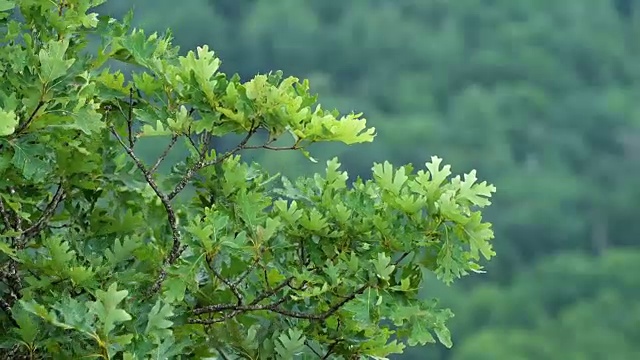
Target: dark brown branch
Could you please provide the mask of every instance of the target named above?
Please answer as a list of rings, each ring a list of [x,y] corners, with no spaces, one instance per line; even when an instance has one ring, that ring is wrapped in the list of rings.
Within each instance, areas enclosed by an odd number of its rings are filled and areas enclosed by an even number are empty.
[[[226,314],[219,318],[199,319],[201,318],[189,319],[187,323],[196,324],[209,325],[217,323],[223,322],[236,316],[240,314],[244,311],[237,310],[235,310],[231,312]]]
[[[173,214],[173,210],[168,198],[160,189],[152,175],[133,151],[133,149],[126,145],[120,136],[115,129],[111,126],[111,131],[121,145],[134,162],[139,170],[142,172],[148,184],[151,186],[155,193],[160,199],[164,206],[170,208],[173,217],[171,220],[175,223],[175,214]]]
[[[12,257],[6,264],[6,268],[0,270],[0,281],[5,282],[9,288],[10,301],[6,301],[9,308],[15,303],[22,288],[22,281],[19,275],[18,268],[18,264]],[[18,214],[14,214],[16,219],[15,224],[11,224],[9,213],[5,207],[1,197],[0,200],[0,214],[7,230],[14,228],[15,231],[21,231],[21,220]],[[15,246],[17,238],[10,238],[11,243]],[[11,194],[15,194],[15,190],[12,187],[10,190]]]
[[[223,161],[227,158],[244,149],[246,145],[250,138],[254,135],[258,128],[252,128],[247,134],[243,140],[232,150],[227,152],[223,155],[211,161],[205,161],[206,152],[202,153],[199,160],[191,167],[187,171],[183,177],[171,193],[168,194],[168,198],[172,199],[180,193],[186,186],[190,179],[194,176],[196,172],[205,167],[217,164]]]
[[[260,258],[258,257],[256,258],[255,258],[251,266],[242,274],[241,274],[235,282],[234,285],[235,286],[237,287],[257,266],[259,262]]]
[[[0,309],[1,309],[7,314],[10,319],[11,317],[11,307],[7,301],[3,298],[0,297]]]
[[[234,316],[241,313],[255,311],[271,311],[289,317],[302,319],[323,321],[332,315],[348,302],[352,300],[358,295],[362,294],[370,285],[363,285],[354,292],[340,301],[331,306],[328,310],[319,314],[315,314],[285,309],[279,306],[288,299],[285,297],[273,303],[260,305],[256,303],[269,296],[264,296],[259,299],[254,300],[251,304],[247,305],[229,304],[217,304],[195,309],[191,312],[195,315],[199,315],[232,310],[232,312],[216,319],[190,319],[189,322],[196,324],[211,324],[221,322]],[[285,281],[283,286],[287,284]]]
[[[0,297],[0,309],[2,309],[6,314],[9,319],[9,320],[14,327],[19,327],[18,323],[15,320],[12,316],[11,306],[5,299]]]
[[[400,257],[400,258],[396,260],[393,264],[393,265],[397,265],[405,258],[411,253],[409,252],[404,252]]]
[[[9,295],[10,299],[7,302],[10,308],[18,299],[20,292],[22,288],[22,283],[17,270],[17,263],[14,259],[10,259],[5,269],[0,270],[0,281],[5,283],[9,288]]]
[[[286,147],[277,147],[266,144],[261,145],[247,146],[242,149],[266,149],[275,151],[296,150],[300,149],[301,148],[296,145],[294,145]]]
[[[187,133],[183,135],[188,139],[188,140],[192,147],[197,151],[200,156],[202,156],[202,153],[197,144],[196,144],[191,136],[192,132],[191,127],[191,125],[189,125]],[[206,135],[209,133],[203,133],[202,137],[207,139],[200,142],[207,144],[210,138]],[[189,114],[190,116],[191,114],[191,110]]]
[[[205,167],[205,163],[206,151],[200,153],[199,158],[195,164],[189,168],[188,168],[186,172],[182,178],[172,191],[168,194],[167,198],[172,199],[176,197],[186,186],[193,176],[201,169]]]
[[[223,360],[229,360],[229,359],[224,352],[220,348],[216,347],[215,349],[218,353],[219,355],[222,359]]]
[[[128,115],[126,119],[127,121],[128,136],[129,144],[129,148],[133,148],[135,144],[135,142],[133,134],[133,122],[132,118],[133,102],[133,87],[129,87],[129,102]]]
[[[261,301],[269,297],[274,295],[281,290],[286,286],[290,286],[291,281],[293,280],[293,276],[290,276],[290,277],[282,281],[279,285],[274,288],[270,290],[265,292],[254,299],[251,304],[252,305],[258,304]]]
[[[331,343],[332,344],[328,346],[327,353],[320,359],[325,360],[329,358],[329,357],[333,352],[335,348],[340,342],[340,340],[335,340],[335,341]]]
[[[45,103],[44,101],[40,100],[37,105],[36,107],[30,115],[28,119],[18,127],[14,133],[14,137],[16,137],[22,133],[31,123],[34,119],[36,114]]]
[[[66,195],[63,189],[62,183],[60,183],[51,201],[47,205],[43,212],[36,222],[28,228],[22,233],[19,241],[16,245],[17,249],[22,249],[28,239],[36,235],[41,232],[44,227],[53,215],[56,209],[66,196]]]
[[[12,225],[10,221],[9,214],[7,210],[4,205],[4,203],[1,197],[0,198],[0,216],[2,220],[5,227],[5,230],[12,229]]]
[[[178,135],[173,134],[170,142],[163,152],[157,160],[155,164],[154,164],[148,172],[152,174],[156,172],[158,168],[162,161],[166,158],[168,154],[175,144],[177,142],[178,136]]]
[[[236,285],[232,283],[213,268],[213,264],[209,263],[208,262],[209,268],[216,278],[217,278],[225,284],[231,291],[236,298],[237,300],[237,305],[238,305],[242,304],[243,300],[242,296],[238,290]]]
[[[305,344],[318,358],[322,358],[322,355],[314,349],[311,345],[308,340],[305,340]]]
[[[144,165],[134,152],[132,148],[126,145],[115,129],[111,126],[111,131],[121,145],[132,159],[138,168],[143,174],[147,182],[161,201],[167,213],[167,216],[172,235],[173,244],[169,255],[165,260],[165,262],[156,281],[149,291],[150,294],[156,293],[160,288],[167,275],[166,270],[166,264],[170,265],[174,263],[180,255],[184,249],[181,246],[181,235],[177,226],[177,220],[175,212],[169,198],[159,188],[151,173],[146,169]]]
[[[22,220],[20,216],[17,212],[14,212],[14,229],[18,232],[22,232]],[[16,192],[14,188],[12,187],[9,188],[11,196],[12,195],[15,195]]]

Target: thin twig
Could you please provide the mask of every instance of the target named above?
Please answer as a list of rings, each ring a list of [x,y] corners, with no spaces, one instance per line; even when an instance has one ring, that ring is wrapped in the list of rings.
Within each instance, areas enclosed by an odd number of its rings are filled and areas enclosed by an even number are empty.
[[[18,213],[16,212],[14,212],[14,227],[15,231],[20,232],[22,232],[22,219]],[[16,193],[15,189],[13,187],[9,187],[10,193],[11,195],[15,195]]]
[[[336,340],[328,347],[327,352],[321,359],[321,360],[325,360],[329,358],[329,357],[333,352],[335,348],[338,344],[340,341],[341,340]]]
[[[129,145],[130,148],[134,148],[135,142],[133,134],[133,122],[132,118],[133,102],[133,87],[129,87],[129,104],[127,120],[128,135]]]
[[[259,262],[260,258],[258,257],[256,257],[253,262],[253,263],[248,269],[244,271],[244,273],[240,275],[234,284],[236,287],[256,268]]]
[[[296,150],[300,149],[300,147],[296,145],[294,145],[286,147],[277,147],[265,144],[261,145],[247,146],[242,149],[250,150],[248,149],[266,149],[275,151]]]
[[[139,170],[142,172],[148,184],[151,186],[155,193],[160,199],[165,207],[170,207],[173,214],[173,210],[166,195],[160,190],[156,182],[153,178],[151,174],[130,147],[126,145],[120,136],[115,129],[116,128],[111,127],[110,129],[112,133],[134,162]],[[175,219],[172,220],[175,221]]]
[[[307,340],[305,340],[305,344],[318,358],[322,358],[322,355],[318,352],[311,346],[309,341]]]
[[[198,324],[210,324],[223,321],[241,313],[255,311],[271,311],[289,317],[302,319],[323,321],[332,315],[348,302],[352,300],[357,296],[363,293],[370,285],[363,285],[347,297],[331,306],[328,310],[319,314],[308,313],[284,309],[280,305],[285,302],[287,298],[285,297],[273,303],[260,305],[255,301],[248,305],[228,304],[217,304],[195,309],[191,312],[195,315],[200,315],[209,313],[213,313],[231,310],[233,311],[217,319],[189,319],[189,323]]]
[[[22,283],[17,270],[17,263],[14,259],[10,259],[7,264],[6,268],[0,271],[0,281],[4,282],[9,288],[9,293],[10,301],[8,301],[9,306],[12,306],[18,299],[18,295],[22,288]]]
[[[251,305],[254,305],[271,296],[272,296],[281,290],[286,286],[290,286],[291,281],[293,280],[293,276],[290,276],[290,277],[284,280],[277,286],[269,291],[265,292],[257,297],[252,301]]]
[[[256,132],[257,128],[252,128],[247,134],[243,140],[232,150],[227,152],[222,156],[208,162],[204,161],[206,152],[202,153],[199,160],[191,167],[187,171],[183,177],[175,187],[173,191],[168,194],[168,198],[172,199],[180,193],[186,186],[190,179],[194,176],[196,172],[203,168],[219,163],[223,161],[227,158],[233,155],[244,148],[249,140]]]
[[[220,348],[216,347],[215,349],[218,353],[219,355],[222,359],[223,360],[229,360],[229,359],[224,352]]]
[[[164,265],[156,281],[149,291],[150,294],[157,292],[160,288],[167,275],[166,268],[166,264],[170,265],[174,263],[181,254],[183,249],[181,246],[181,235],[177,226],[177,220],[176,215],[169,198],[159,188],[151,173],[146,168],[139,158],[136,155],[131,147],[127,146],[114,128],[110,127],[111,131],[121,145],[132,159],[145,178],[147,182],[152,188],[155,193],[158,197],[165,208],[172,235],[173,244],[169,255],[165,260]]]
[[[0,199],[0,215],[5,227],[5,230],[11,229],[12,225],[10,221],[9,214],[5,207],[1,196]]]
[[[14,137],[16,137],[22,133],[31,123],[34,119],[36,114],[45,103],[44,101],[40,100],[37,105],[36,107],[30,115],[28,119],[18,127],[14,133]]]
[[[6,314],[10,321],[14,327],[20,327],[12,316],[12,312],[11,307],[12,307],[5,299],[0,297],[0,309],[2,309]]]
[[[179,135],[173,134],[170,142],[163,152],[157,160],[155,164],[153,165],[149,171],[151,174],[155,173],[160,164],[167,156],[170,151],[177,141]]]
[[[63,185],[64,184],[60,183],[51,201],[47,205],[43,212],[36,222],[28,228],[21,234],[20,239],[16,245],[17,249],[22,249],[26,243],[26,240],[38,234],[44,227],[53,215],[56,209],[59,205],[61,201],[63,201],[66,195],[63,189]]]
[[[209,263],[209,268],[216,277],[217,278],[225,284],[231,291],[236,298],[237,299],[237,303],[238,305],[242,304],[243,300],[242,296],[238,290],[235,284],[231,283],[228,279],[225,278],[218,272],[213,268],[213,264]]]

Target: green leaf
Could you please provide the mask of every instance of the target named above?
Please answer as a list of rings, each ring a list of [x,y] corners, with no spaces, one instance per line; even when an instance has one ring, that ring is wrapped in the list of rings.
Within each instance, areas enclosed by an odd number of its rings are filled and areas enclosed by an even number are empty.
[[[16,307],[12,312],[12,317],[15,321],[19,327],[13,329],[13,331],[17,333],[21,340],[28,344],[32,345],[36,339],[39,333],[39,325],[30,314],[30,313],[19,307]]]
[[[81,285],[85,283],[94,278],[95,273],[90,267],[80,266],[74,266],[76,267],[71,267],[65,272],[75,286]]]
[[[5,254],[9,256],[10,257],[15,259],[17,254],[15,249],[13,249],[10,245],[5,242],[1,240],[0,241],[0,252]]]
[[[181,278],[176,276],[176,277],[171,276],[163,283],[163,288],[165,289],[164,294],[166,298],[170,303],[182,301],[184,299],[187,283]]]
[[[8,111],[8,112],[0,108],[0,136],[6,136],[10,135],[14,133],[18,125],[19,121],[15,114],[13,110]]]
[[[389,280],[390,275],[392,274],[396,266],[391,264],[391,258],[383,253],[379,253],[377,259],[373,263],[376,273],[379,278],[383,280]]]
[[[106,292],[102,290],[96,290],[96,301],[90,303],[90,306],[98,317],[102,324],[102,335],[107,336],[115,328],[116,324],[131,320],[132,319],[131,315],[124,310],[118,308],[118,304],[127,297],[129,291],[125,290],[118,291],[116,282],[111,284]]]
[[[21,299],[19,302],[21,306],[24,310],[37,316],[41,318],[50,323],[55,324],[59,326],[61,325],[65,328],[70,329],[74,327],[66,325],[60,323],[57,319],[55,312],[49,312],[46,307],[41,304],[37,303],[35,300],[31,300],[27,301]]]
[[[417,174],[415,182],[410,184],[412,190],[421,194],[425,195],[430,199],[437,198],[442,185],[451,173],[451,165],[446,165],[441,168],[442,159],[436,156],[432,156],[431,161],[425,164],[428,170],[427,172],[420,170]]]
[[[438,326],[434,330],[438,338],[438,339],[445,347],[450,348],[454,345],[451,339],[451,334],[448,328]]]
[[[61,238],[57,237],[49,237],[44,240],[43,243],[44,246],[48,251],[50,255],[50,263],[53,269],[57,271],[62,272],[66,270],[73,262],[75,258],[76,252],[70,248],[69,242],[65,241]]]
[[[145,329],[145,333],[154,335],[158,339],[166,338],[171,336],[172,332],[169,328],[173,325],[173,322],[167,319],[174,316],[173,307],[169,304],[162,305],[161,301],[157,300],[155,306],[149,311],[147,325]]]
[[[69,40],[65,38],[65,39],[57,41],[49,41],[44,48],[39,51],[38,56],[41,65],[41,69],[39,76],[43,84],[48,84],[53,81],[66,74],[67,71],[76,60],[72,58],[65,61],[65,55],[69,45]]]
[[[147,124],[143,125],[142,130],[137,136],[140,137],[149,137],[166,136],[174,134],[168,127],[166,128],[160,120],[157,120],[155,128]]]
[[[94,326],[95,322],[95,316],[88,314],[86,305],[75,299],[68,297],[64,297],[61,301],[51,306],[59,313],[62,318],[62,321],[53,321],[52,323],[57,326],[64,328],[72,328],[85,334],[91,337],[95,330]]]
[[[282,333],[277,339],[275,343],[275,350],[281,359],[293,359],[294,357],[302,352],[305,346],[305,342],[306,338],[301,330],[295,329],[289,329],[287,333]]]
[[[373,168],[373,172],[374,178],[379,185],[384,189],[390,191],[392,194],[397,195],[399,194],[403,186],[407,182],[408,178],[405,173],[405,168],[401,167],[394,172],[393,167],[389,162],[385,161],[384,164],[374,164]]]
[[[204,87],[208,86],[210,80],[220,67],[221,63],[219,59],[215,56],[214,52],[209,50],[208,45],[205,45],[201,47],[197,47],[196,52],[189,51],[186,57],[180,58],[180,64],[187,74],[192,71],[199,85]]]
[[[452,179],[452,184],[459,189],[459,193],[458,198],[466,200],[475,205],[482,207],[490,205],[492,203],[486,198],[491,197],[491,193],[495,192],[496,190],[495,186],[486,184],[486,181],[478,184],[474,184],[477,180],[476,171],[472,170],[469,174],[464,174],[464,181],[461,181],[460,177],[458,176]]]
[[[41,144],[32,144],[24,147],[21,143],[13,144],[14,152],[11,162],[16,168],[20,170],[25,178],[29,180],[43,181],[43,178],[50,169],[50,162],[45,161],[48,149]]]
[[[163,338],[161,343],[151,352],[151,359],[158,360],[172,359],[182,354],[183,354],[183,350],[188,344],[185,342],[177,343],[173,337]]]
[[[88,135],[106,128],[106,124],[102,119],[102,115],[95,111],[99,108],[99,104],[95,104],[92,99],[90,102],[86,104],[82,101],[74,108],[72,115],[74,122],[73,126]]]
[[[0,0],[0,11],[2,12],[10,10],[12,10],[15,6],[16,5],[15,0]]]
[[[159,44],[157,33],[154,33],[148,37],[146,37],[142,29],[134,29],[131,34],[122,38],[120,43],[127,51],[130,55],[120,59],[126,62],[147,66],[151,63],[152,56],[158,48]]]
[[[489,241],[495,236],[491,228],[491,223],[482,223],[482,217],[481,212],[477,211],[472,213],[467,223],[463,226],[465,235],[467,235],[471,246],[470,253],[473,259],[479,259],[479,252],[487,260],[496,255],[496,253],[492,250],[492,246]]]
[[[141,241],[138,237],[126,236],[121,240],[115,239],[113,247],[113,250],[107,248],[104,252],[104,255],[108,262],[113,266],[130,258],[133,257],[133,252],[137,249],[143,245]]]

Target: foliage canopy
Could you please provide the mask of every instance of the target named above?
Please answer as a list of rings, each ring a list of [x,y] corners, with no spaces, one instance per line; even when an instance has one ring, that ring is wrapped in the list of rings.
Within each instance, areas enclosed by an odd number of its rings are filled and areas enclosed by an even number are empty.
[[[475,171],[452,178],[450,167],[434,156],[416,173],[411,165],[373,164],[373,180],[349,182],[337,159],[327,161],[325,174],[291,181],[241,160],[242,150],[298,150],[313,161],[305,147],[320,142],[360,143],[373,141],[375,132],[358,113],[343,115],[323,109],[309,92],[309,83],[277,72],[256,76],[248,81],[219,72],[220,60],[205,45],[182,56],[171,42],[171,33],[149,35],[130,26],[131,13],[121,22],[89,11],[104,0],[0,0],[0,75],[3,79],[0,89],[0,339],[3,357],[141,359],[198,358],[381,358],[413,345],[439,341],[450,347],[451,341],[445,322],[452,313],[416,296],[426,269],[448,283],[470,271],[481,272],[480,259],[494,256],[490,241],[494,234],[478,209],[488,205],[494,186],[477,180]],[[136,143],[147,137],[168,143],[156,161],[147,165],[136,153]],[[189,149],[189,156],[164,173],[158,169],[179,140]],[[230,135],[241,135],[238,145],[224,152],[211,151],[211,143]],[[109,67],[116,62],[132,64],[136,69],[130,77]],[[273,144],[286,134],[292,138],[290,147]]]

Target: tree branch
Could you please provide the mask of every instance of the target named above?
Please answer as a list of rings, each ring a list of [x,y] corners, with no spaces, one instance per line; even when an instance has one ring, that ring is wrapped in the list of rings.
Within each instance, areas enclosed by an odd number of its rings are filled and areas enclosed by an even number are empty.
[[[17,137],[18,136],[31,124],[34,119],[36,114],[45,103],[44,101],[40,100],[39,101],[36,107],[30,115],[29,118],[16,129],[13,137]]]
[[[18,249],[22,249],[25,245],[27,240],[41,232],[44,227],[53,215],[56,209],[66,196],[64,191],[62,182],[60,182],[56,191],[51,201],[49,202],[36,222],[28,228],[24,230],[20,237],[16,246]]]
[[[0,217],[2,220],[6,230],[11,229],[12,229],[12,225],[10,221],[9,214],[4,205],[4,202],[1,196],[0,199]]]
[[[340,341],[341,340],[336,340],[330,344],[327,350],[327,353],[320,359],[324,360],[328,359],[331,354],[332,354],[335,348],[338,344]]]
[[[133,87],[129,87],[129,101],[128,116],[126,117],[127,123],[128,134],[129,146],[131,148],[133,148],[135,144],[135,140],[133,134],[133,122],[132,118],[133,102]]]
[[[168,154],[175,144],[177,142],[178,136],[174,134],[172,137],[170,142],[163,152],[157,160],[155,164],[154,164],[148,172],[152,174],[155,173],[157,169],[161,163],[167,156]]]
[[[14,230],[18,232],[22,232],[22,220],[18,213],[16,212],[14,212]],[[8,189],[10,190],[10,194],[13,195],[17,192],[15,190],[12,186]]]
[[[232,150],[227,152],[223,155],[219,157],[216,156],[216,159],[209,161],[205,161],[206,151],[203,151],[198,161],[191,167],[187,171],[183,177],[178,184],[177,184],[172,192],[168,194],[168,198],[172,199],[180,193],[188,183],[190,179],[194,176],[196,172],[203,168],[220,163],[221,162],[243,149],[244,149],[246,145],[250,138],[254,135],[258,128],[252,128],[247,134],[243,140]]]
[[[217,278],[225,284],[231,291],[236,298],[237,300],[237,305],[238,305],[242,304],[243,300],[242,296],[238,290],[236,284],[232,283],[227,279],[223,277],[220,273],[216,271],[211,263],[208,263],[210,269],[216,278]]]
[[[166,269],[166,265],[170,265],[174,263],[183,251],[181,244],[181,235],[177,226],[177,220],[175,212],[169,198],[159,188],[151,173],[147,170],[142,162],[136,155],[131,147],[127,146],[115,129],[111,125],[110,129],[112,133],[136,165],[138,169],[142,172],[146,180],[160,200],[166,211],[170,229],[171,229],[173,244],[169,255],[165,260],[159,275],[156,281],[149,291],[150,294],[156,293],[160,288],[167,275]]]
[[[189,323],[198,324],[211,324],[221,322],[241,313],[255,311],[269,311],[293,318],[324,321],[336,312],[348,302],[352,300],[358,295],[362,294],[370,285],[363,285],[354,292],[340,301],[331,306],[327,311],[317,314],[303,312],[284,309],[280,305],[286,301],[285,297],[273,303],[260,305],[256,303],[269,296],[254,300],[250,305],[226,304],[217,304],[195,309],[191,312],[195,315],[198,315],[221,312],[231,310],[231,313],[224,315],[220,318],[214,319],[201,319],[197,318],[188,320]]]

